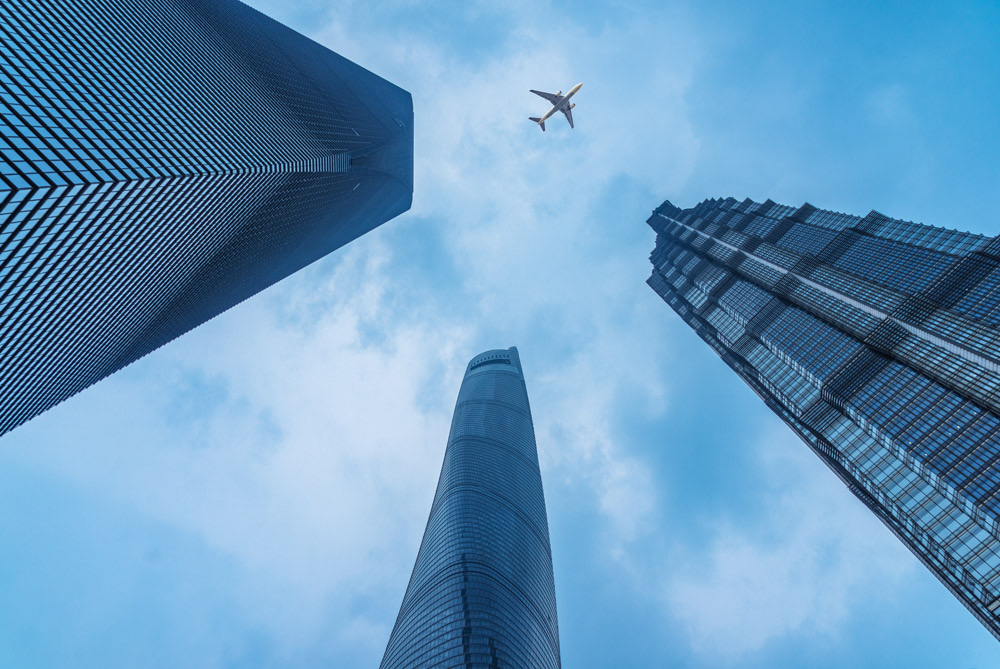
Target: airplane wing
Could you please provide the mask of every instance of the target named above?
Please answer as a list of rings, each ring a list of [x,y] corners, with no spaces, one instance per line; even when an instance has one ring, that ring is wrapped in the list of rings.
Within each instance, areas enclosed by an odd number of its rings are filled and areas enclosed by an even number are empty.
[[[570,108],[565,108],[561,110],[564,114],[572,129],[575,127],[573,121],[572,113]]]
[[[531,89],[533,90],[529,91],[544,98],[550,102],[550,103],[555,104],[560,100],[562,96]]]

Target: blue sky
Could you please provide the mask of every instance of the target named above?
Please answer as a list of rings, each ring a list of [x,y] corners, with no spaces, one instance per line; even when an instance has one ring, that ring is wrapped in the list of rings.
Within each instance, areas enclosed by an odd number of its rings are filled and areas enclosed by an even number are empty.
[[[863,214],[874,208],[891,216],[989,234],[1000,234],[994,200],[1000,177],[1000,8],[994,3],[751,3],[306,1],[255,0],[252,5],[413,92],[416,117],[416,187],[413,210],[0,439],[0,666],[157,667],[377,667],[403,594],[427,516],[464,365],[482,349],[518,345],[525,368],[547,496],[565,667],[1000,667],[1000,646],[644,284],[654,235],[642,222],[665,197],[684,207],[713,196],[747,196]],[[526,89],[566,89],[581,80],[573,132],[557,118],[544,136],[525,119],[545,106]]]

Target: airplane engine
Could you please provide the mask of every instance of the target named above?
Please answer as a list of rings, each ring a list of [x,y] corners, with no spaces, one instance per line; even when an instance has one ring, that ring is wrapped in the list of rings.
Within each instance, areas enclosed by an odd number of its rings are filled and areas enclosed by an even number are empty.
[[[558,96],[562,96],[563,94],[564,93],[560,90],[554,95]]]
[[[571,103],[570,107],[568,108],[572,110],[576,105],[575,103]]]

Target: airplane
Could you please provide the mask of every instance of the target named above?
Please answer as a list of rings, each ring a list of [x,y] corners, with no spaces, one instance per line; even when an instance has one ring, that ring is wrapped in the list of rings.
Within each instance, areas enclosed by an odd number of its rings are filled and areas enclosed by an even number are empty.
[[[561,90],[555,94],[551,94],[536,90],[529,91],[544,98],[553,104],[553,107],[541,117],[529,117],[529,120],[538,124],[543,132],[545,131],[545,121],[558,111],[561,111],[565,116],[571,127],[575,127],[573,121],[571,110],[577,105],[569,103],[570,98],[577,93],[582,86],[582,83],[578,83],[564,96]]]

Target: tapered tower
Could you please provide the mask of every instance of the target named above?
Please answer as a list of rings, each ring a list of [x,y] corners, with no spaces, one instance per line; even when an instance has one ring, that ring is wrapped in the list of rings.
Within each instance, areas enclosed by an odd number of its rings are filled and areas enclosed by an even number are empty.
[[[561,667],[552,563],[545,505],[528,398],[517,348],[482,353],[470,361],[459,394],[438,485],[414,569],[381,665],[382,669],[412,669],[433,667],[554,669]]]
[[[657,234],[649,284],[798,435],[992,633],[1000,639],[1000,239],[891,219],[874,211],[863,217],[821,210],[807,204],[797,207],[730,199],[706,201],[685,211],[665,201],[647,221]]]

